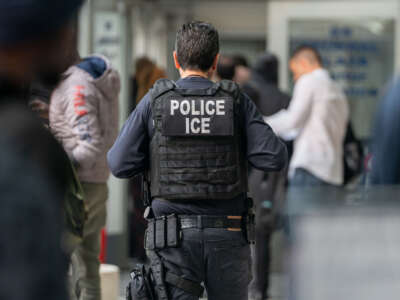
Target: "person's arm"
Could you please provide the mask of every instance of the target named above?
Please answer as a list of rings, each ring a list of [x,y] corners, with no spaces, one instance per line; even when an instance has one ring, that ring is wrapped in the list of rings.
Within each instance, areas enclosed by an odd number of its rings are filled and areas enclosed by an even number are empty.
[[[139,103],[128,119],[125,123],[117,139],[112,147],[109,151],[107,156],[109,168],[114,176],[121,178],[130,178],[140,173],[145,170],[147,161],[149,141],[149,124],[148,120],[150,120],[150,96],[148,93]]]
[[[384,98],[376,120],[376,124],[374,132],[373,149],[373,155],[371,175],[371,180],[373,184],[400,184],[400,110],[400,80],[398,79],[392,86]]]
[[[244,115],[244,127],[246,132],[247,157],[250,164],[256,168],[265,171],[278,171],[282,169],[287,165],[288,157],[286,146],[284,144],[274,133],[269,125],[264,122],[260,113],[253,102],[244,94],[241,102]]]
[[[89,168],[93,166],[103,150],[104,144],[100,126],[99,123],[99,108],[98,98],[93,90],[86,86],[77,86],[74,88],[69,90],[66,95],[67,99],[66,104],[67,104],[66,117],[72,131],[72,134],[76,140],[76,144],[71,153],[68,153],[73,163],[79,167],[77,168]]]
[[[287,110],[282,110],[276,114],[272,116],[268,117],[264,117],[265,122],[266,122],[272,127],[276,134],[283,135],[290,134],[302,128],[310,113],[312,108],[313,94],[312,90],[312,86],[307,78],[301,78],[295,86],[293,97]]]

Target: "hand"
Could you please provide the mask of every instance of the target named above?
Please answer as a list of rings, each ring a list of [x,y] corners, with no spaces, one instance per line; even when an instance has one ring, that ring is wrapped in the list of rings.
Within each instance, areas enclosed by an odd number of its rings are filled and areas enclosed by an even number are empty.
[[[41,118],[45,119],[49,119],[49,104],[48,104],[41,100],[37,99],[34,100],[29,102],[29,106],[32,110],[34,112]]]

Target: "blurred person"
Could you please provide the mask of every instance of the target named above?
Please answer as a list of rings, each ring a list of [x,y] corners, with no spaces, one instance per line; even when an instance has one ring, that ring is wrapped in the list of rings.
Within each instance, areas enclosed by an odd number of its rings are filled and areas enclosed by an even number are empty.
[[[315,49],[309,46],[300,46],[294,51],[290,60],[290,67],[295,82],[294,93],[288,109],[280,111],[272,116],[263,118],[278,135],[291,135],[294,131],[298,132],[294,143],[294,151],[290,166],[290,186],[338,186],[343,184],[343,144],[349,117],[349,110],[346,98],[342,90],[331,78],[327,70],[323,69],[321,57]]]
[[[133,101],[133,104],[131,108],[134,109],[138,103],[138,101],[142,98],[138,99],[138,88],[139,90],[137,74],[144,73],[143,70],[150,70],[152,69],[154,65],[152,61],[147,57],[144,56],[137,59],[136,58],[135,65],[135,73],[132,78],[131,100]]]
[[[400,184],[400,99],[400,79],[396,78],[391,84],[383,98],[376,118],[373,139],[372,156],[371,184],[389,185],[395,185]]]
[[[251,74],[250,67],[247,60],[243,55],[237,54],[232,57],[234,61],[235,67],[235,75],[233,79],[233,81],[237,82],[240,86],[247,82],[250,78]]]
[[[138,94],[138,86],[137,73],[142,69],[150,66],[151,67],[153,63],[152,62],[149,58],[145,57],[141,57],[135,60],[135,73],[136,74],[132,75],[131,82],[131,93],[130,97],[131,101],[131,105],[130,109],[132,110],[136,107],[138,100],[137,102]]]
[[[109,166],[115,176],[124,179],[145,172],[148,185],[149,224],[146,236],[146,247],[157,286],[153,287],[161,299],[198,299],[202,294],[201,282],[204,282],[209,300],[238,299],[247,299],[250,274],[250,249],[248,243],[252,238],[244,229],[251,226],[247,219],[250,204],[247,197],[247,163],[265,171],[284,169],[287,159],[286,148],[263,121],[262,117],[250,99],[241,92],[237,84],[230,81],[213,83],[210,79],[215,71],[219,56],[219,39],[217,30],[210,23],[190,22],[181,26],[176,35],[175,50],[173,54],[175,65],[182,77],[176,82],[164,79],[158,81],[140,102],[128,119],[108,155]],[[160,267],[164,266],[165,282],[158,276]],[[192,126],[188,126],[186,117],[191,119]],[[201,105],[205,105],[202,118],[201,113]],[[202,130],[198,122],[205,124]]]
[[[257,107],[262,113],[265,116],[270,116],[278,112],[283,109],[287,109],[290,101],[290,96],[283,92],[278,87],[278,78],[279,62],[277,57],[273,54],[268,53],[263,55],[257,60],[252,69],[250,78],[243,87],[245,92],[254,88],[259,95],[253,99]],[[255,93],[249,91],[249,94]]]
[[[221,55],[218,61],[217,67],[216,70],[216,74],[215,72],[218,81],[223,80],[229,80],[233,81],[235,76],[235,63],[233,58],[229,56],[223,55]]]
[[[132,99],[135,99],[137,105],[138,103],[144,96],[154,84],[158,79],[165,78],[167,77],[165,71],[159,67],[152,61],[146,57],[141,57],[136,60],[136,68],[135,66],[136,72],[134,78],[134,82],[133,95]]]
[[[53,132],[62,145],[76,168],[78,177],[81,182],[85,198],[84,199],[88,214],[84,225],[82,241],[73,252],[72,257],[73,284],[77,293],[77,298],[81,300],[96,300],[101,298],[99,267],[100,241],[101,230],[105,227],[106,217],[106,201],[108,197],[108,191],[107,182],[109,175],[106,159],[106,153],[113,143],[118,133],[118,98],[120,90],[120,81],[118,73],[110,64],[109,60],[102,56],[94,55],[81,59],[75,49],[75,56],[71,56],[71,65],[63,75],[63,79],[52,94],[50,105],[50,126]]]
[[[279,172],[270,172],[266,173],[256,169],[251,169],[249,176],[249,191],[256,204],[256,240],[254,252],[253,271],[253,280],[250,286],[250,299],[259,300],[267,298],[269,285],[269,273],[271,257],[270,240],[279,216],[282,212],[284,204],[286,185],[287,169]],[[257,107],[264,116],[269,116],[289,106],[290,97],[278,89],[278,77],[279,63],[277,57],[271,53],[266,53],[259,58],[253,67],[249,81],[243,85],[243,90],[255,103]]]
[[[60,1],[44,0],[20,0],[6,1],[0,0],[1,23],[0,30],[0,127],[2,131],[0,138],[0,192],[2,216],[0,218],[0,276],[3,280],[0,286],[0,298],[13,300],[66,299],[66,282],[67,260],[61,249],[62,221],[61,212],[63,201],[63,195],[67,185],[67,176],[61,147],[27,106],[30,84],[35,77],[39,77],[48,82],[56,82],[65,66],[65,60],[73,18],[82,2],[81,0]]]

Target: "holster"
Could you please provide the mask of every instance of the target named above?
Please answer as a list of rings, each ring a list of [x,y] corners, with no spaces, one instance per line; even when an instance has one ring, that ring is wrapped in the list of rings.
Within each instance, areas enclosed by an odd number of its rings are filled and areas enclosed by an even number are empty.
[[[126,294],[126,300],[168,300],[168,296],[166,287],[165,282],[165,276],[164,267],[162,262],[159,256],[153,251],[149,251],[148,255],[151,261],[150,266],[148,266],[141,264],[137,264],[135,268],[131,271],[131,280],[127,287]]]
[[[151,275],[149,268],[142,264],[138,264],[131,272],[130,277],[131,275],[131,280],[128,285],[126,289],[126,300],[156,300],[153,287]]]
[[[204,291],[202,286],[198,283],[179,276],[165,269],[162,260],[156,251],[149,250],[151,251],[147,251],[150,261],[150,266],[146,266],[142,264],[138,264],[131,273],[131,280],[126,289],[126,300],[169,300],[166,282],[167,283],[179,288],[197,297],[201,297]]]
[[[199,297],[203,294],[203,287],[198,283],[182,277],[169,271],[165,268],[162,260],[158,253],[160,250],[173,247],[174,248],[180,247],[182,238],[179,219],[175,214],[170,216],[148,219],[148,227],[145,236],[145,247],[150,262],[150,266],[138,265],[131,274],[132,279],[127,289],[127,300],[168,300],[167,284],[172,285],[189,293]]]

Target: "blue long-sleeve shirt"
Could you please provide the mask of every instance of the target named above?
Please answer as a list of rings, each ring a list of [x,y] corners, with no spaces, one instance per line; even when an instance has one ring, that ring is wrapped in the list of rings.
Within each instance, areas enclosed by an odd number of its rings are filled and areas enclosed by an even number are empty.
[[[115,143],[108,153],[108,161],[111,171],[116,177],[123,178],[127,178],[132,177],[144,171],[148,164],[149,154],[149,145],[154,132],[153,122],[150,102],[152,97],[147,93],[130,116],[124,125]],[[271,128],[264,122],[261,115],[252,101],[244,94],[242,94],[241,109],[245,133],[243,143],[245,143],[247,151],[246,155],[249,162],[253,167],[265,171],[275,171],[283,169],[287,162],[287,151],[285,146],[273,132]],[[152,206],[156,215],[173,213],[184,214],[241,214],[246,210],[243,196],[237,199],[212,201],[212,199],[200,202],[194,202],[174,203],[163,201],[153,201]],[[200,77],[187,77],[176,81],[177,87],[188,89],[206,89],[214,85],[210,80]]]

